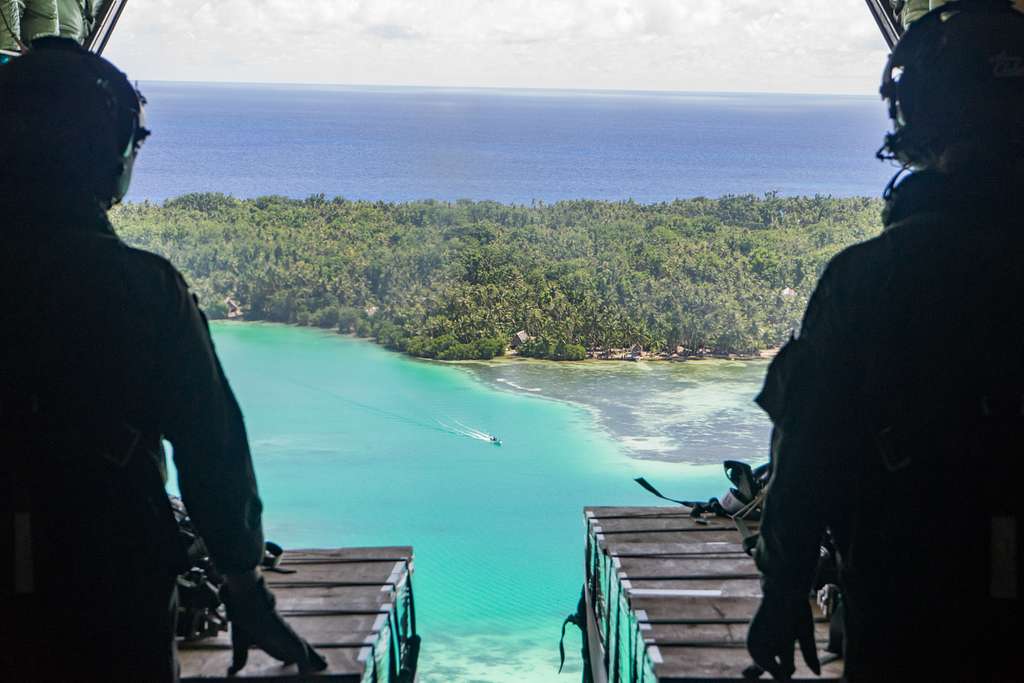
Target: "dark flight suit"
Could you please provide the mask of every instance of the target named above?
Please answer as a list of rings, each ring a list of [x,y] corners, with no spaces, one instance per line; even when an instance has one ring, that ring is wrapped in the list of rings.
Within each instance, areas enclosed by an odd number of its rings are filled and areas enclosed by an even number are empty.
[[[799,336],[787,344],[771,365],[759,403],[773,419],[773,474],[756,555],[767,595],[806,594],[812,583],[823,529],[830,528],[839,551],[846,612],[845,672],[849,680],[1003,680],[996,673],[1015,653],[1019,623],[1020,555],[1019,526],[1024,378],[1024,222],[1021,180],[970,175],[955,177],[925,172],[907,178],[896,190],[886,210],[886,228],[880,236],[845,250],[828,265],[808,306]]]
[[[0,680],[166,681],[177,677],[173,633],[174,578],[183,558],[164,488],[166,470],[160,436],[171,441],[183,497],[221,572],[244,572],[256,566],[263,553],[261,509],[242,416],[215,355],[205,321],[180,275],[165,259],[122,244],[102,213],[80,216],[1,207],[0,307],[3,323],[0,347],[0,480],[4,529],[0,546],[3,616]]]

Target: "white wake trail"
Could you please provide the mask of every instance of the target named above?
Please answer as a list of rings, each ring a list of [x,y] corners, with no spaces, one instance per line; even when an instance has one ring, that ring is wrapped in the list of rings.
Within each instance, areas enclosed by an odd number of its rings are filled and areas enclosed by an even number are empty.
[[[492,439],[491,435],[466,425],[457,420],[454,423],[466,430],[467,435],[478,439],[490,441]]]

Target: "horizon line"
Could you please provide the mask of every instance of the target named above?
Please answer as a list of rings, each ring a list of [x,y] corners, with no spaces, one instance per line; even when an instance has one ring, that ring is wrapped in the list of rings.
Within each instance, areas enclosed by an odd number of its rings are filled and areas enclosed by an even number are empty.
[[[875,93],[860,94],[829,92],[735,90],[691,90],[600,88],[583,88],[524,86],[430,85],[306,82],[209,80],[205,81],[169,79],[136,79],[141,83],[212,86],[250,86],[277,87],[385,90],[487,91],[492,92],[567,93],[636,96],[696,95],[711,96],[762,95],[805,97],[825,97],[870,99],[881,98]]]

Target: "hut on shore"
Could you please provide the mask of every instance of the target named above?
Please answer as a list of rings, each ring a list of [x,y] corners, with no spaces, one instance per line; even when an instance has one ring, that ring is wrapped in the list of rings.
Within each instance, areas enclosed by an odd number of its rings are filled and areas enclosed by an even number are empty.
[[[510,343],[510,348],[514,350],[518,349],[522,345],[530,340],[531,338],[525,330],[520,330],[512,336]]]
[[[227,297],[224,302],[227,308],[227,319],[237,319],[243,317],[244,313],[239,302],[230,297]]]

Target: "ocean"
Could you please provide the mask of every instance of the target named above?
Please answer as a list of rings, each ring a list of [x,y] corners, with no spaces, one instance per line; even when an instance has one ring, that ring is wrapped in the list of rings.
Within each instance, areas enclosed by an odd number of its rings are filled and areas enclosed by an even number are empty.
[[[146,141],[128,200],[160,201],[188,192],[224,192],[241,198],[273,194],[301,198],[317,194],[367,200],[468,199],[524,204],[582,198],[658,202],[690,197],[775,192],[788,195],[878,196],[895,169],[873,158],[887,125],[882,102],[876,97],[702,93],[662,93],[199,84],[144,82],[139,86],[148,99],[147,118],[154,135]]]

